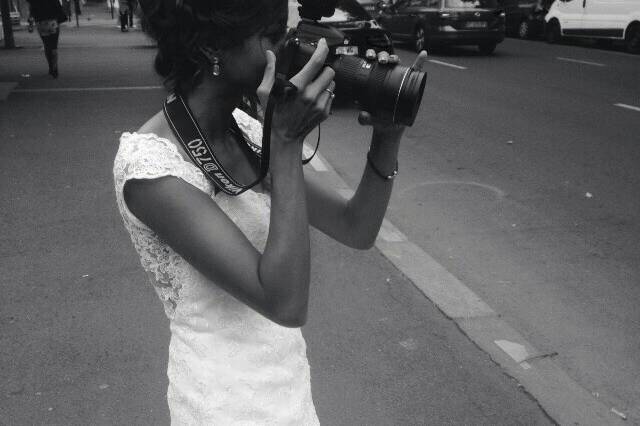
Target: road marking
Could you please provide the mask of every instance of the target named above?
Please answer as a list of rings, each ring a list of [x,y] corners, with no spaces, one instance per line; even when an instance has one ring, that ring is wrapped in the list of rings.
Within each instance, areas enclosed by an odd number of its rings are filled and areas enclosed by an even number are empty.
[[[617,103],[613,105],[615,106],[632,110],[640,112],[640,107],[630,105],[621,103]]]
[[[468,68],[466,67],[457,65],[441,61],[435,60],[430,59],[429,62],[441,65],[450,67],[452,68],[465,70]]]
[[[67,92],[85,92],[108,91],[123,91],[158,90],[164,88],[161,86],[115,86],[113,87],[95,87],[75,88],[71,87],[65,88],[46,88],[24,89],[16,89],[11,93],[44,93]]]
[[[595,66],[601,67],[605,67],[607,65],[600,63],[594,62],[581,60],[569,58],[562,57],[558,57],[555,59],[562,61],[577,63]]]

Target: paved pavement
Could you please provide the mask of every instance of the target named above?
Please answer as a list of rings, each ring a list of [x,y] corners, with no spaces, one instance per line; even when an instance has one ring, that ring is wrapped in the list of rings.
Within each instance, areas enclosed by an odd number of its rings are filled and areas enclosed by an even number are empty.
[[[47,75],[45,61],[34,34],[17,33],[17,42],[26,48],[0,52],[0,85],[9,96],[0,101],[0,157],[2,209],[0,253],[3,296],[0,301],[0,425],[42,424],[168,424],[168,415],[165,401],[168,331],[161,305],[147,282],[116,211],[112,186],[111,167],[119,132],[136,129],[148,116],[157,111],[163,95],[151,70],[153,51],[141,33],[121,33],[114,27],[63,28],[60,51],[60,78],[54,81]],[[358,425],[423,424],[471,425],[554,424],[531,396],[432,303],[376,249],[361,253],[347,249],[313,232],[313,284],[309,323],[303,330],[308,343],[314,398],[321,421],[329,425]]]

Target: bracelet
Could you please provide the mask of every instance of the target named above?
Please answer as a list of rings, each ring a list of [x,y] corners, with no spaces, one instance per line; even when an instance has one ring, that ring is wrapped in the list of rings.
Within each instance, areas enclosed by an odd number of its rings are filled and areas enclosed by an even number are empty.
[[[370,150],[367,154],[366,159],[367,157],[367,162],[370,166],[373,171],[381,178],[385,180],[391,180],[395,178],[398,173],[398,161],[396,160],[395,170],[390,175],[386,175],[381,172],[374,164],[371,158]]]

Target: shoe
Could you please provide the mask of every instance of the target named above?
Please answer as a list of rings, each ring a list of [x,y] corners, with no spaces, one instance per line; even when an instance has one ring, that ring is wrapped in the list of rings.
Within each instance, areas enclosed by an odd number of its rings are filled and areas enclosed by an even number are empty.
[[[59,74],[58,71],[57,66],[56,68],[52,68],[49,70],[49,74],[55,79],[57,79]]]

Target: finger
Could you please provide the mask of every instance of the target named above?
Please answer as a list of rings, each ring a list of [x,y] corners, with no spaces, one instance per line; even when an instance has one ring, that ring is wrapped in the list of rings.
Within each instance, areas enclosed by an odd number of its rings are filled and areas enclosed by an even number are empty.
[[[256,92],[262,104],[264,100],[269,97],[269,95],[275,81],[276,56],[271,50],[267,50],[265,54],[267,61],[262,81],[258,87]]]
[[[307,101],[312,102],[316,100],[325,89],[329,87],[332,82],[335,75],[335,71],[329,67],[325,67],[318,77],[305,88],[303,95]]]
[[[331,81],[329,85],[324,89],[322,91],[319,95],[317,99],[317,104],[322,107],[319,109],[324,109],[324,106],[328,100],[333,98],[335,96],[334,92],[335,88],[335,82]]]
[[[330,114],[333,101],[335,97],[335,82],[332,81],[329,86],[329,87],[324,90],[321,94],[319,98],[319,105],[323,110],[324,117],[326,117]]]
[[[329,50],[325,39],[321,38],[312,56],[299,73],[298,73],[289,80],[300,89],[305,88],[316,76],[323,67]]]
[[[365,111],[361,111],[358,116],[358,121],[360,125],[371,125],[372,123],[372,118],[370,114],[369,113]]]
[[[377,56],[375,50],[373,49],[367,49],[366,53],[365,54],[366,59],[367,59],[371,60],[376,59]]]
[[[385,51],[382,51],[378,53],[377,58],[379,63],[382,64],[387,64],[389,61],[389,53]]]
[[[418,70],[422,70],[423,65],[426,63],[428,56],[427,52],[423,49],[416,58],[412,66],[412,68]]]

